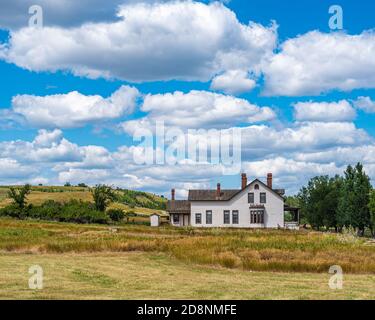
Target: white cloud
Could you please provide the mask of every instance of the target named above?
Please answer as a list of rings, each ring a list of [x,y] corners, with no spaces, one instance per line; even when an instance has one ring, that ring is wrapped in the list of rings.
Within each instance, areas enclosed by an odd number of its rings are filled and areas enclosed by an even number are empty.
[[[294,127],[289,128],[277,129],[263,125],[261,126],[251,126],[242,129],[242,139],[243,143],[242,148],[247,153],[247,157],[263,157],[271,155],[294,152],[298,151],[303,152],[326,149],[335,146],[350,146],[368,143],[373,140],[363,129],[357,129],[353,123],[340,122],[328,123],[310,122],[312,123],[303,123]]]
[[[238,94],[250,91],[255,88],[256,84],[255,80],[249,78],[247,71],[241,70],[230,70],[215,77],[212,81],[211,85],[211,89],[215,90],[222,91],[228,94]]]
[[[324,33],[314,31],[286,41],[281,46],[281,51],[273,56],[269,62],[264,63],[263,69],[265,76],[265,94],[270,95],[300,96],[305,95],[316,95],[336,89],[344,91],[349,91],[358,88],[375,88],[375,35],[373,31],[364,32],[359,35],[350,35],[338,32],[330,33]]]
[[[218,129],[231,127],[237,123],[253,123],[273,120],[277,117],[275,113],[270,107],[259,107],[250,103],[246,100],[242,99],[206,91],[192,91],[188,93],[177,92],[171,93],[152,95],[150,94],[145,96],[141,111],[149,114],[140,119],[128,121],[122,124],[123,129],[130,134],[139,128],[146,128],[151,129],[155,127],[156,121],[163,121],[167,127],[176,127],[182,129],[207,129],[214,128]]]
[[[259,63],[267,56],[271,55],[276,43],[276,26],[265,27],[257,23],[241,24],[233,12],[220,3],[216,2],[208,4],[190,1],[175,1],[166,3],[140,4],[130,4],[122,6],[118,13],[119,22],[91,23],[72,28],[46,27],[38,29],[32,28],[25,28],[12,32],[10,42],[6,49],[2,48],[0,55],[5,55],[7,61],[29,70],[38,71],[47,71],[68,70],[77,75],[93,78],[103,77],[108,78],[116,78],[131,81],[147,81],[176,79],[208,81],[215,75],[227,70],[244,69],[259,72]]]
[[[16,179],[20,178],[23,179],[27,179],[36,171],[32,167],[24,166],[17,161],[17,160],[9,158],[1,158],[1,155],[0,158],[0,178],[3,179]]]
[[[296,160],[301,161],[320,163],[334,162],[340,166],[351,163],[363,162],[367,164],[375,164],[375,143],[370,144],[348,147],[334,147],[327,150],[320,150],[315,152],[311,152],[303,153],[298,152],[293,156]]]
[[[168,195],[171,187],[176,187],[180,196],[185,196],[188,188],[208,188],[221,179],[223,170],[220,165],[204,164],[195,164],[188,161],[175,165],[139,165],[134,162],[133,153],[140,152],[141,146],[122,146],[112,153],[102,146],[79,146],[65,139],[60,130],[41,130],[32,142],[22,141],[6,141],[0,143],[0,176],[2,183],[21,183],[30,182],[37,183],[60,184],[68,181],[75,184],[82,182],[92,185],[99,183],[112,184],[116,186],[145,190]],[[375,177],[375,142],[363,130],[357,129],[352,123],[315,123],[301,123],[292,128],[278,129],[262,125],[242,128],[243,158],[242,169],[249,174],[249,178],[256,177],[263,178],[268,171],[275,173],[275,186],[287,188],[289,193],[296,192],[310,178],[318,174],[330,174],[341,173],[347,164],[362,161],[371,177]]]
[[[78,161],[82,159],[82,155],[78,146],[70,142],[62,137],[62,132],[59,130],[50,131],[44,130],[40,130],[33,142],[19,141],[21,140],[0,142],[0,157],[14,158],[26,164],[30,164],[30,162],[37,163],[49,163],[65,161]]]
[[[29,7],[33,5],[38,5],[42,7],[44,11],[44,24],[49,26],[54,25],[70,27],[79,25],[85,22],[104,21],[112,21],[116,20],[116,11],[118,6],[125,3],[146,2],[151,2],[151,0],[106,0],[105,3],[101,0],[79,0],[81,1],[72,0],[2,0],[0,14],[0,28],[12,29],[13,30],[26,27],[31,16],[28,12]]]
[[[369,97],[360,96],[357,100],[353,102],[356,108],[360,109],[367,113],[375,113],[375,101],[374,101]]]
[[[318,175],[329,175],[342,174],[346,167],[339,167],[333,162],[324,164],[311,162],[297,161],[293,159],[282,157],[276,157],[276,158],[244,163],[244,170],[250,176],[261,178],[265,178],[268,172],[272,172],[274,175],[274,187],[287,189],[289,195],[298,193],[299,189],[306,184],[309,179]]]
[[[123,86],[108,98],[104,98],[98,95],[87,96],[76,91],[65,94],[61,94],[45,96],[21,95],[15,96],[12,100],[12,108],[15,113],[23,116],[28,123],[32,126],[46,128],[68,128],[85,126],[88,123],[103,122],[107,120],[115,119],[133,112],[139,92],[135,87]]]
[[[356,111],[347,100],[342,100],[338,102],[301,102],[293,104],[294,110],[294,116],[297,121],[308,121],[327,122],[331,122],[350,121],[354,120],[356,116]]]

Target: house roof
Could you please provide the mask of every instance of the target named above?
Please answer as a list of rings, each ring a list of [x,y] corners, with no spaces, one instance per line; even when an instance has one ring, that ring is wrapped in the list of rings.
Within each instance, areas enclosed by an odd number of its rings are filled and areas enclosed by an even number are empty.
[[[190,201],[203,201],[201,200],[208,201],[214,201],[218,200],[222,201],[226,201],[230,199],[236,194],[237,194],[239,190],[221,190],[220,199],[217,199],[217,191],[215,190],[189,190],[188,199]]]
[[[170,213],[190,213],[190,201],[186,200],[171,200],[167,202],[167,211]]]
[[[221,190],[220,200],[217,197],[216,190],[189,190],[188,201],[228,201],[235,197],[235,196],[243,191],[242,189],[238,189],[234,190]],[[250,185],[254,183],[258,183],[273,193],[277,196],[283,199],[283,195],[285,194],[285,189],[271,189],[264,183],[258,179],[255,180],[248,184],[246,188],[250,186]]]

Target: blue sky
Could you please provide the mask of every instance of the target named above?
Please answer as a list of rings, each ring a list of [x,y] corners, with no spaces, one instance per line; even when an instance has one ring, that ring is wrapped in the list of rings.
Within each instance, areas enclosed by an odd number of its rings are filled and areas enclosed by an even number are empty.
[[[134,127],[151,126],[157,120],[164,120],[167,126],[178,127],[185,132],[189,129],[212,129],[225,130],[236,127],[242,128],[242,171],[253,177],[264,178],[267,172],[274,172],[276,185],[293,195],[310,178],[319,174],[341,173],[347,164],[362,161],[371,178],[375,177],[374,145],[375,93],[375,36],[373,32],[375,3],[368,1],[322,1],[232,0],[224,4],[204,1],[199,5],[192,1],[171,2],[113,0],[100,3],[100,14],[84,2],[80,4],[70,0],[62,0],[54,7],[45,0],[31,1],[44,9],[44,27],[33,31],[28,25],[28,5],[9,0],[4,3],[5,10],[0,15],[0,78],[0,184],[18,184],[27,182],[49,184],[62,184],[66,182],[105,183],[164,194],[174,186],[182,198],[189,188],[209,188],[221,181],[225,188],[237,188],[240,183],[239,174],[225,175],[215,166],[186,164],[154,166],[138,165],[131,161]],[[330,30],[328,8],[334,4],[343,7],[344,30]],[[123,12],[123,17],[114,18],[115,11]],[[122,96],[116,100],[108,98],[116,93]],[[186,124],[181,122],[181,115],[186,118]]]

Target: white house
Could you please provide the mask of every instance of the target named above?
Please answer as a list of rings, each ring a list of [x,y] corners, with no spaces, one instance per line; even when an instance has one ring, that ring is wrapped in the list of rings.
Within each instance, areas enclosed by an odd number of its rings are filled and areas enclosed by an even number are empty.
[[[285,191],[282,189],[273,189],[272,182],[272,173],[267,174],[267,184],[257,179],[248,184],[246,174],[242,174],[241,185],[241,189],[235,190],[222,190],[219,183],[216,190],[189,190],[188,200],[175,200],[175,190],[172,188],[172,199],[168,201],[167,210],[170,216],[170,221],[173,226],[214,227],[253,228],[275,228],[284,227],[284,212],[289,210],[297,214],[295,216],[298,220],[298,209],[284,206],[284,196]]]

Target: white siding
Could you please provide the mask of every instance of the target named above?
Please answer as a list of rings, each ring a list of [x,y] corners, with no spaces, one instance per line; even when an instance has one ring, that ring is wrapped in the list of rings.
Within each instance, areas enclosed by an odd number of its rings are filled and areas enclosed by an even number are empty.
[[[191,202],[191,225],[197,227],[222,227],[245,228],[275,228],[284,226],[284,203],[283,199],[272,192],[262,184],[255,181],[244,190],[229,201],[195,201]],[[264,205],[265,209],[264,216],[264,225],[250,224],[250,205],[248,202],[248,193],[254,192],[254,205],[260,205],[260,193],[265,192],[267,200]],[[233,210],[237,210],[239,213],[239,224],[233,224],[232,217]],[[212,224],[206,225],[206,210],[212,210]],[[230,210],[230,224],[224,224],[224,210]],[[202,224],[197,225],[195,219],[195,214],[200,213],[202,214]],[[254,187],[257,183],[259,186],[259,190],[255,190]]]
[[[158,227],[160,224],[160,216],[159,216],[155,214],[154,214],[150,216],[150,223],[152,227]]]

